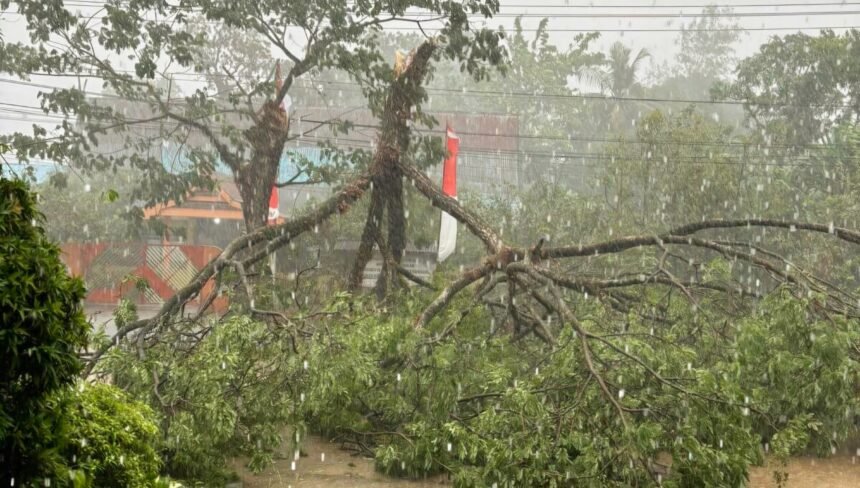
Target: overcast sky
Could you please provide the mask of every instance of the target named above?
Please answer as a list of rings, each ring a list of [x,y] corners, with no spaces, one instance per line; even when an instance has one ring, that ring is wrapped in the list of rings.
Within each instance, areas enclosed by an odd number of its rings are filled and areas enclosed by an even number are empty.
[[[535,29],[543,16],[550,17],[551,42],[561,47],[567,46],[577,33],[571,30],[600,31],[602,36],[592,47],[605,52],[613,42],[620,40],[635,49],[646,48],[652,53],[651,63],[656,65],[671,60],[677,51],[678,27],[693,19],[709,2],[690,0],[657,1],[623,0],[585,2],[558,0],[502,0],[501,17],[490,21],[488,25],[512,27],[515,14],[535,15],[523,19],[525,29]],[[736,47],[738,57],[750,56],[771,36],[789,34],[801,29],[809,33],[817,32],[815,28],[830,27],[839,32],[847,28],[860,27],[860,2],[839,2],[820,0],[805,4],[797,0],[727,0],[717,5],[732,6],[740,18],[736,20],[741,26],[751,29]],[[32,123],[43,120],[44,116],[21,114],[28,111],[17,106],[38,107],[36,95],[43,88],[0,82],[0,134],[15,131],[29,131]],[[23,18],[15,13],[0,13],[0,27],[7,41],[26,40]],[[51,77],[32,76],[30,83],[57,86],[75,81]],[[88,91],[98,91],[101,83],[90,79]],[[10,79],[6,74],[0,78]]]

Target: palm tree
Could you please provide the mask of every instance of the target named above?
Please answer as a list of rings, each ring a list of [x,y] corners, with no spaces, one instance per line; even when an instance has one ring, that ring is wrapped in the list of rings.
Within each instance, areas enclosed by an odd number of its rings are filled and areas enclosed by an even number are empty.
[[[627,96],[634,88],[638,88],[639,84],[636,79],[637,72],[640,65],[644,59],[650,57],[650,53],[644,48],[639,50],[635,57],[631,58],[631,49],[625,46],[620,42],[615,42],[610,49],[609,64],[609,70],[611,83],[610,88],[611,93],[615,96]]]
[[[600,65],[596,67],[585,67],[577,71],[578,78],[586,83],[599,87],[600,93],[614,97],[626,97],[640,91],[641,86],[637,79],[638,72],[643,61],[651,56],[647,49],[640,49],[633,57],[632,50],[620,42],[616,42],[611,46],[608,58]],[[618,131],[625,127],[631,127],[625,122],[636,114],[635,102],[617,100],[613,102],[607,101],[606,111],[598,114],[597,126],[614,131]]]
[[[616,42],[611,46],[608,58],[600,67],[587,66],[577,72],[577,76],[582,80],[588,83],[596,84],[602,92],[617,97],[629,95],[636,88],[640,86],[637,80],[637,72],[645,59],[651,56],[647,49],[640,49],[631,60],[632,50],[620,42]]]

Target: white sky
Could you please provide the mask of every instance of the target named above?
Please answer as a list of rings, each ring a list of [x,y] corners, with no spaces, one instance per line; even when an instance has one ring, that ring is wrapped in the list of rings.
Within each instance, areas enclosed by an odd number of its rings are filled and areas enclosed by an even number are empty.
[[[591,2],[581,2],[561,0],[502,0],[501,18],[490,20],[489,25],[513,26],[513,15],[522,13],[549,17],[550,41],[561,47],[569,45],[576,33],[560,31],[566,29],[580,29],[588,31],[602,31],[600,40],[593,44],[594,48],[605,52],[614,41],[620,40],[635,49],[646,48],[652,53],[651,64],[660,64],[673,58],[677,50],[678,32],[636,32],[637,29],[675,29],[688,22],[709,3],[698,0],[647,1],[637,0],[619,0]],[[847,1],[839,2],[820,0],[805,4],[797,0],[725,0],[717,5],[733,6],[736,15],[753,14],[737,20],[745,28],[764,29],[748,32],[743,42],[736,46],[737,55],[741,58],[751,55],[771,36],[789,34],[797,30],[776,30],[790,28],[832,27],[838,32],[851,27],[860,27],[860,1]],[[30,125],[41,120],[38,115],[29,116],[14,112],[22,110],[7,104],[38,106],[36,95],[42,88],[0,83],[0,133],[19,131],[30,132]],[[16,14],[0,13],[0,27],[7,41],[23,40],[27,39],[23,18]],[[33,76],[30,82],[54,86],[74,84],[74,80],[52,77]],[[536,27],[542,17],[523,18],[523,25],[527,29]],[[99,91],[100,81],[91,79],[87,87],[88,91]],[[623,16],[619,17],[571,17],[582,14]],[[660,13],[667,17],[641,17]],[[787,15],[793,12],[804,12],[804,15]],[[827,12],[827,15],[810,14]],[[818,31],[806,30],[810,34]]]

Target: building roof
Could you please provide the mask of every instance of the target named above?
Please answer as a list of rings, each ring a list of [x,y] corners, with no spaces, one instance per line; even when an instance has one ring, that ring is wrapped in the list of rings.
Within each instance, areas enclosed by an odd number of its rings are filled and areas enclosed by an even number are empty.
[[[241,203],[221,187],[213,191],[198,190],[192,192],[183,202],[178,203],[173,200],[144,209],[144,219],[163,218],[192,218],[203,219],[244,220]]]

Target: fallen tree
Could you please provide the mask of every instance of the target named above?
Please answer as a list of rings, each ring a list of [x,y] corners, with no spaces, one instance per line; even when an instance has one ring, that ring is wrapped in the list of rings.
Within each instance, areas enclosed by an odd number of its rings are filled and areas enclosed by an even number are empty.
[[[833,436],[848,420],[835,410],[853,408],[844,395],[851,390],[856,369],[858,296],[846,288],[821,277],[760,244],[739,239],[737,234],[761,229],[818,234],[853,245],[860,244],[860,232],[832,225],[769,219],[703,220],[653,235],[633,235],[592,243],[554,246],[542,239],[530,247],[510,245],[475,213],[445,194],[408,158],[410,101],[421,98],[420,84],[436,44],[428,42],[418,48],[410,66],[391,84],[379,140],[368,175],[356,178],[306,215],[250,233],[232,243],[152,319],[131,322],[90,358],[89,373],[110,348],[125,343],[142,358],[176,328],[176,317],[185,302],[199,293],[205,283],[232,268],[251,299],[248,314],[278,327],[272,337],[287,337],[292,354],[319,362],[344,361],[342,374],[327,373],[323,379],[307,378],[294,360],[277,378],[291,384],[292,395],[316,395],[311,407],[291,406],[296,424],[305,420],[361,451],[375,452],[381,467],[391,473],[414,476],[447,469],[465,487],[490,479],[509,484],[523,476],[533,485],[593,475],[593,483],[676,480],[680,483],[737,483],[745,476],[747,464],[756,461],[762,439],[783,457],[809,444],[810,433],[829,421]],[[378,321],[346,312],[342,297],[324,310],[266,310],[255,307],[249,271],[266,256],[331,218],[369,192],[371,203],[350,281],[353,287],[376,243],[389,266],[377,289],[396,298],[397,250],[402,250],[403,228],[391,208],[402,204],[404,184],[415,187],[432,205],[452,215],[485,247],[483,260],[455,275],[418,310],[389,301],[396,310]],[[828,334],[827,345],[844,344],[832,364],[845,378],[828,383],[843,399],[825,408],[819,392],[809,397],[816,403],[790,406],[769,400],[767,394],[790,395],[782,377],[762,393],[750,374],[737,369],[723,346],[795,334],[790,328],[811,329],[809,345],[785,343],[779,351],[818,362],[815,334]],[[532,451],[515,450],[518,464],[540,451],[552,459],[528,469],[494,453],[493,436],[518,437],[483,422],[513,422],[510,414],[525,415],[524,407],[549,417],[531,420],[539,431],[555,424],[556,433],[534,443]],[[467,354],[432,374],[442,350],[482,345],[489,340],[504,351],[506,378],[484,386],[472,375],[464,392],[439,376],[458,374],[453,365],[489,372],[486,353]],[[647,253],[655,255],[652,266],[628,266],[605,277],[578,274],[571,262]],[[375,385],[380,395],[358,402],[331,398],[334,378],[340,388],[360,397],[367,386]],[[732,269],[744,267],[752,275],[772,280],[767,290],[741,281]],[[600,419],[562,434],[560,426],[581,421],[576,411],[591,412]],[[440,411],[423,405],[432,389],[445,389]],[[779,311],[779,320],[769,322],[756,314],[763,303]],[[607,444],[588,448],[575,438],[588,432]],[[510,362],[511,346],[529,349],[520,366]],[[675,478],[657,462],[668,454],[675,462]],[[408,328],[389,323],[406,312],[415,317]],[[461,451],[452,455],[434,439],[449,438]],[[206,311],[201,309],[191,321],[183,320],[180,330],[190,331]],[[756,371],[788,371],[766,362],[749,366]],[[528,389],[516,383],[526,379],[524,364],[536,371]],[[513,341],[504,347],[498,344],[500,330],[508,330]],[[402,372],[413,371],[415,381],[399,387]],[[531,335],[542,345],[516,346]],[[552,462],[568,465],[566,472],[553,472]],[[397,404],[412,403],[412,417]],[[156,375],[152,388],[167,380]],[[193,341],[204,342],[207,334],[198,334]],[[334,340],[332,327],[345,337]],[[752,345],[743,360],[752,361]],[[397,354],[386,352],[396,341]],[[724,271],[708,270],[720,262]]]

